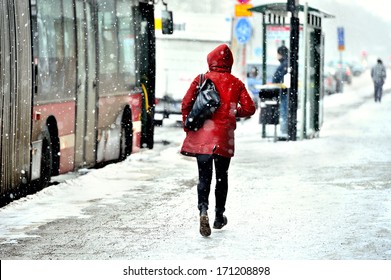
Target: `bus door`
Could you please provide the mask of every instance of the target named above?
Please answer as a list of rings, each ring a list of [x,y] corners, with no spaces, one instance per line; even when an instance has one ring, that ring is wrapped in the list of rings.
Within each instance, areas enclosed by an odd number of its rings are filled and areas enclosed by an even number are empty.
[[[139,35],[136,42],[136,53],[139,72],[139,79],[145,87],[146,95],[144,95],[144,108],[142,118],[142,126],[141,145],[149,148],[153,148],[154,127],[153,122],[154,116],[155,92],[156,61],[155,29],[154,22],[154,6],[147,3],[140,2],[139,6],[135,7],[134,13],[138,19],[139,24],[137,32]],[[145,104],[149,104],[149,109]]]
[[[95,31],[93,22],[94,16],[94,10],[92,6],[92,1],[88,1],[76,0],[76,7],[77,53],[77,91],[76,100],[77,104],[76,119],[75,154],[75,167],[89,167],[94,165],[96,160],[96,142],[97,110],[96,71]]]

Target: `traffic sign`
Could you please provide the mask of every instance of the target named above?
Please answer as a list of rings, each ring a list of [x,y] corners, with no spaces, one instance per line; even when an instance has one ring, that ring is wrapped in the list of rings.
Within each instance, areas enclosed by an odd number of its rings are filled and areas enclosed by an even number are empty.
[[[248,19],[244,17],[240,18],[239,18],[235,26],[235,34],[237,39],[239,43],[244,44],[250,39],[252,32],[251,25]]]
[[[250,2],[250,0],[237,0],[237,2],[239,2],[241,4],[246,4]]]
[[[344,29],[343,27],[339,27],[337,28],[338,40],[338,49],[339,51],[343,51],[345,50],[344,37]]]
[[[251,4],[236,4],[235,7],[235,16],[238,17],[245,17],[252,16],[252,12],[248,10],[254,6]]]

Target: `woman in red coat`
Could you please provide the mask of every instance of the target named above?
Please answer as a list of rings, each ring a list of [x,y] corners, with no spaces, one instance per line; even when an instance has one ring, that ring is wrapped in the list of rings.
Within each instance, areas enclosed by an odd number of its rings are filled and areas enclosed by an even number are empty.
[[[220,229],[227,224],[227,219],[223,214],[225,210],[225,206],[228,188],[228,171],[230,160],[234,155],[234,131],[236,128],[236,117],[248,117],[254,114],[255,110],[254,102],[247,91],[243,82],[231,74],[231,70],[233,63],[233,56],[231,51],[227,45],[221,44],[207,55],[207,62],[209,66],[209,70],[203,78],[213,80],[217,91],[220,93],[221,104],[210,119],[206,120],[203,126],[198,131],[191,131],[185,128],[186,136],[181,149],[181,153],[188,156],[196,156],[199,173],[199,181],[197,186],[198,198],[198,208],[200,211],[200,234],[208,237],[211,233],[207,212],[209,203],[209,196],[214,162],[216,173],[216,185],[215,190],[216,202],[214,228]],[[199,76],[194,79],[189,88],[182,101],[182,112],[183,124],[191,110],[197,95],[200,77]]]

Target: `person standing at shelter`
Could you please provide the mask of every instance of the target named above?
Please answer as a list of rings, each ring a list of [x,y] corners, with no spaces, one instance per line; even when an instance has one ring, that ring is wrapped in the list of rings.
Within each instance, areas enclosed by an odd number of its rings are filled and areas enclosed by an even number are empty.
[[[371,70],[371,76],[374,83],[374,96],[375,102],[381,102],[383,87],[386,77],[386,69],[384,65],[383,64],[381,59],[377,59],[377,63]]]
[[[286,46],[280,46],[277,50],[277,57],[280,63],[280,64],[273,76],[272,83],[277,83],[282,84],[284,81],[284,77],[288,72],[288,63],[289,51]],[[282,136],[287,136],[288,132],[288,97],[286,93],[280,93],[280,104],[279,108],[280,116],[280,129]]]
[[[198,168],[199,181],[197,186],[198,202],[198,208],[200,212],[200,232],[202,236],[209,236],[211,232],[208,215],[209,199],[210,188],[213,172],[213,164],[214,162],[216,176],[215,197],[216,201],[215,208],[215,218],[213,226],[216,229],[220,229],[227,224],[227,219],[224,215],[228,189],[228,171],[231,159],[234,155],[234,131],[236,128],[236,117],[248,117],[254,114],[256,109],[253,100],[247,91],[243,82],[231,74],[231,69],[234,61],[232,53],[227,45],[223,44],[217,47],[207,55],[207,62],[210,70],[205,74],[205,79],[211,79],[215,85],[216,89],[220,93],[221,104],[210,119],[206,120],[203,126],[198,131],[192,131],[184,127],[186,134],[181,150],[183,155],[196,157]],[[192,107],[197,95],[200,78],[198,75],[191,84],[182,101],[182,111],[183,125]]]
[[[256,66],[252,66],[250,70],[247,74],[247,85],[252,95],[253,100],[255,104],[256,108],[258,108],[259,100],[259,94],[260,90],[258,89],[257,88],[257,84],[258,86],[260,82],[258,79],[258,70]]]

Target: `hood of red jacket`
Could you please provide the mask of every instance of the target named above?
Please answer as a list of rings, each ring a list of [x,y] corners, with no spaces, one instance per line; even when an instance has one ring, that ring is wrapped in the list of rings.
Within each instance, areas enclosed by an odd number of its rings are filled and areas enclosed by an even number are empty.
[[[226,44],[222,44],[217,47],[208,54],[207,58],[207,62],[209,66],[209,70],[211,71],[224,72],[231,72],[231,69],[234,61],[232,53],[228,46]]]

